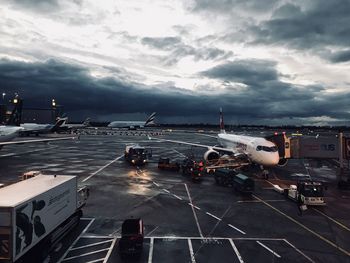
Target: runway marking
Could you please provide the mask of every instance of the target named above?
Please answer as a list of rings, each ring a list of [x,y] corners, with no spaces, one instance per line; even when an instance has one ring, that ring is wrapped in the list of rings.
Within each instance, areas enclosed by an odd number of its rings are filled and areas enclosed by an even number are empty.
[[[237,203],[259,203],[262,201],[256,200],[239,200],[241,201],[237,201]],[[287,200],[281,199],[278,199],[274,200],[264,200],[267,202],[284,202]]]
[[[169,193],[171,192],[166,189],[162,189],[164,191],[166,191],[164,192],[171,194]]]
[[[196,213],[193,206],[192,200],[190,195],[189,190],[186,183],[184,183],[187,193],[190,203],[191,208],[192,208],[193,213],[196,223],[200,236],[203,238],[203,236],[199,223]]]
[[[180,200],[184,200],[182,198],[174,194],[173,195],[174,197]]]
[[[85,236],[81,236],[80,238],[95,239],[109,239],[112,237],[110,236],[102,236],[88,235],[83,235]]]
[[[201,210],[201,208],[199,208],[199,207],[192,204],[193,203],[189,203],[187,204],[193,207],[198,210]]]
[[[103,263],[107,263],[108,260],[112,252],[114,247],[117,240],[116,236],[113,240],[113,241],[104,260]]]
[[[206,212],[206,214],[220,221],[223,219],[218,218],[218,217],[208,212]]]
[[[259,200],[261,200],[264,204],[268,206],[277,212],[300,226],[320,239],[342,252],[348,256],[350,256],[350,252],[345,249],[340,247],[336,244],[317,233],[301,223],[293,218],[289,216],[280,210],[276,208],[270,204],[261,199],[255,195],[252,195]]]
[[[233,224],[228,224],[228,226],[243,234],[245,235],[246,233],[238,228],[232,225]]]
[[[151,233],[153,233],[157,228],[158,230],[159,226],[156,226],[155,228],[146,235],[146,237],[151,235]]]
[[[195,258],[195,257],[192,245],[191,239],[186,239],[188,240],[189,252],[190,250],[191,263],[196,263]]]
[[[161,186],[159,184],[153,181],[151,182],[158,187]]]
[[[98,259],[90,261],[84,262],[86,263],[90,263],[103,262],[104,258],[100,258],[102,259]]]
[[[84,229],[81,233],[76,239],[70,246],[60,259],[59,258],[58,263],[62,262],[65,258],[69,252],[75,245],[78,241],[86,232],[91,225],[94,221],[95,220],[94,217]]]
[[[154,242],[154,238],[151,238],[150,241],[150,246],[148,259],[148,263],[152,263],[153,257],[153,252]]]
[[[101,244],[108,243],[113,241],[113,239],[109,239],[111,240],[102,241],[95,243],[90,244],[78,247],[75,247],[70,249],[71,251],[85,248],[95,246]]]
[[[294,249],[308,260],[313,263],[315,263],[315,261],[314,261],[309,257],[302,252],[302,251],[297,248],[287,240],[285,238],[284,240],[285,242]]]
[[[178,151],[174,149],[172,149],[173,151],[177,153],[183,157],[185,157],[187,156]]]
[[[67,258],[63,259],[62,262],[65,261],[67,261],[73,259],[82,257],[98,253],[109,250],[111,248],[107,248],[99,250],[86,253],[75,256],[74,256]]]
[[[99,169],[95,172],[93,173],[89,176],[83,180],[81,181],[84,182],[85,182],[98,173],[103,170],[110,165],[115,162],[122,158],[124,155],[124,154],[111,161],[104,166]]]
[[[229,239],[229,241],[234,251],[235,252],[238,259],[240,263],[244,263],[244,262],[239,252],[232,239]]]
[[[256,242],[267,250],[269,251],[274,255],[279,258],[281,258],[281,256],[265,245],[259,241],[256,241]]]
[[[348,231],[350,231],[350,229],[346,226],[338,221],[332,218],[319,210],[315,208],[311,208],[315,211],[319,213],[327,218],[337,224],[341,227]]]

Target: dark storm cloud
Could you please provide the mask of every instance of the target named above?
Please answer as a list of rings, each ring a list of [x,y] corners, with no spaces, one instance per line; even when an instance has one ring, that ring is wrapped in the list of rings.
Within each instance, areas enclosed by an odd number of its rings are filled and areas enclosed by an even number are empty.
[[[21,9],[25,9],[30,11],[41,12],[45,13],[46,12],[53,12],[56,10],[60,8],[58,0],[11,0],[6,2],[12,6],[12,7]]]
[[[304,6],[300,6],[288,3],[278,8],[269,20],[263,21],[259,24],[250,28],[256,38],[254,42],[259,44],[264,43],[278,45],[284,45],[291,46],[298,49],[307,49],[324,48],[327,46],[349,46],[350,42],[350,1],[346,0],[340,0],[328,1],[317,0],[308,2]]]
[[[334,63],[337,63],[346,62],[350,61],[350,50],[344,50],[346,51],[341,51],[333,53],[330,57],[330,61]]]
[[[214,0],[216,1],[210,0],[195,0],[193,5],[190,9],[195,12],[198,11],[204,11],[224,13],[229,13],[233,10],[238,9],[247,10],[257,12],[263,12],[271,9],[278,1],[276,0],[263,0],[265,1],[257,0]]]
[[[263,120],[268,124],[272,119],[285,118],[303,118],[323,116],[349,118],[349,93],[327,95],[322,92],[323,87],[318,86],[302,87],[295,87],[278,79],[278,74],[274,68],[274,64],[263,61],[239,61],[236,65],[232,62],[205,72],[200,73],[204,76],[215,78],[230,82],[237,80],[247,85],[247,90],[240,91],[229,85],[220,91],[194,91],[180,89],[168,83],[152,87],[111,77],[101,78],[93,78],[87,69],[80,66],[67,64],[54,60],[50,60],[44,63],[28,63],[0,60],[0,91],[10,96],[16,92],[20,94],[25,100],[25,106],[34,106],[38,107],[47,105],[54,97],[59,104],[63,104],[67,113],[77,119],[82,119],[87,116],[103,119],[114,114],[127,113],[147,113],[157,111],[164,120],[180,118],[192,122],[216,122],[218,108],[223,106],[229,122],[249,123],[253,124]],[[224,70],[220,74],[220,68]],[[254,81],[248,81],[253,77]],[[239,70],[239,66],[244,68]]]
[[[253,59],[249,60],[237,60],[233,62],[228,62],[224,64],[219,65],[206,71],[201,73],[204,76],[211,78],[220,79],[226,81],[231,81],[243,83],[248,85],[253,84],[258,84],[263,82],[277,80],[278,78],[278,73],[275,67],[276,63],[271,61],[263,60],[256,60]]]

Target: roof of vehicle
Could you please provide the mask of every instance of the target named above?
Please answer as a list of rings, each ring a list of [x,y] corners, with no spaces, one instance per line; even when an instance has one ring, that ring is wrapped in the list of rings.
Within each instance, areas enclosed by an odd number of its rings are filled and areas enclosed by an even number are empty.
[[[0,191],[0,207],[15,207],[20,204],[37,196],[55,187],[73,179],[76,180],[76,176],[64,175],[56,175],[58,176],[50,175],[38,175],[32,178],[1,188]]]

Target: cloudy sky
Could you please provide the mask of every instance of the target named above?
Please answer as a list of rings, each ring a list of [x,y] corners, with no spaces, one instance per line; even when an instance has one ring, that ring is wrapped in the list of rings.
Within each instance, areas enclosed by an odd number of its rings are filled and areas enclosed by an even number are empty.
[[[24,99],[26,105],[47,106],[54,97],[73,120],[81,120],[88,116],[96,120],[141,119],[155,110],[158,114],[160,122],[202,122],[217,123],[219,107],[223,107],[226,121],[232,124],[332,124],[347,124],[350,119],[350,0],[292,0],[139,0],[127,1],[105,0],[0,0],[0,92],[6,93],[8,98],[17,91]]]

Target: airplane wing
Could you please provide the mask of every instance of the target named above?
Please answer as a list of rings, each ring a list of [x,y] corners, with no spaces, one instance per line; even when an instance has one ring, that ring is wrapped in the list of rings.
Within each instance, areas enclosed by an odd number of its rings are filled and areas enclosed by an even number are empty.
[[[151,140],[157,140],[163,142],[169,142],[179,144],[187,145],[191,146],[204,148],[211,149],[224,152],[231,153],[236,153],[232,150],[234,149],[225,148],[216,146],[212,146],[200,144],[186,142],[182,141],[172,140],[162,139],[150,137],[147,137]]]
[[[43,139],[25,140],[20,141],[16,141],[0,142],[0,146],[10,145],[21,144],[29,143],[44,142],[56,141],[65,140],[78,139],[78,137],[74,136],[72,136],[70,137],[53,138]]]

